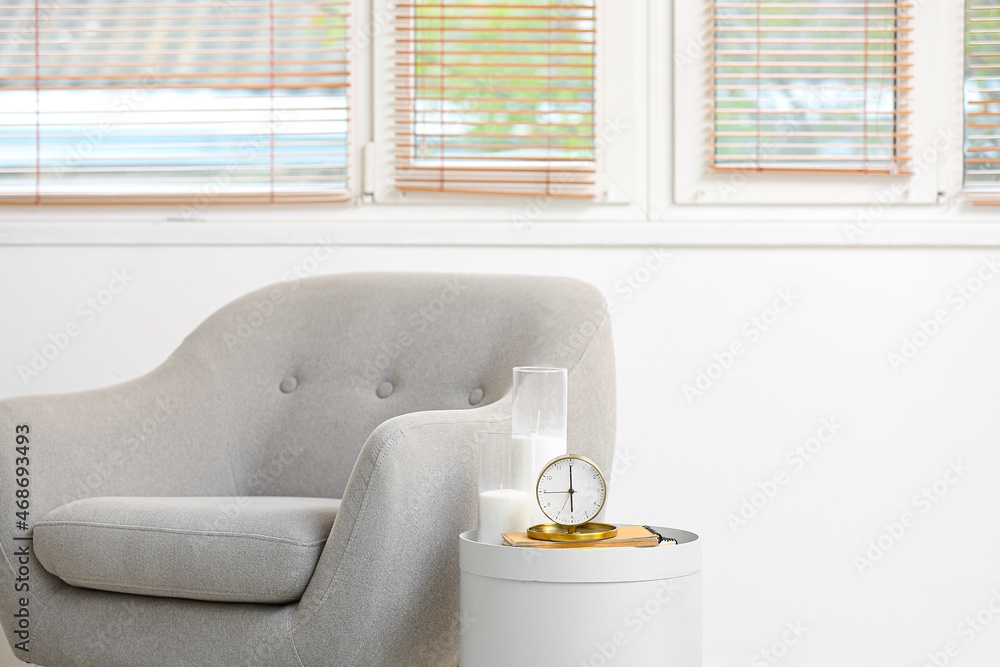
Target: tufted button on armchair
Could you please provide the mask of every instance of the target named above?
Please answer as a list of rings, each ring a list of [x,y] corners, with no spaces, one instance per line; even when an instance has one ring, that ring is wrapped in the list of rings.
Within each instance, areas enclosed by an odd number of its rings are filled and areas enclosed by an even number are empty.
[[[0,527],[5,567],[0,568],[0,619],[18,658],[40,665],[92,665],[104,667],[239,666],[435,667],[457,665],[459,641],[457,535],[476,523],[475,431],[509,427],[511,368],[518,365],[566,366],[569,370],[569,448],[609,467],[615,435],[615,380],[610,326],[605,302],[596,289],[571,279],[511,276],[408,274],[346,274],[273,285],[228,304],[196,329],[162,365],[146,375],[120,385],[72,394],[0,400]],[[18,489],[29,488],[28,503],[18,504]],[[16,483],[18,468],[29,483]]]

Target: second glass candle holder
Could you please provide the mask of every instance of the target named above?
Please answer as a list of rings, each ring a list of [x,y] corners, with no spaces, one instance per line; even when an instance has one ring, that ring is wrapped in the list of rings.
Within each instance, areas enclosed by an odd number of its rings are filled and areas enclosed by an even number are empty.
[[[479,469],[478,524],[478,541],[492,544],[502,544],[502,534],[506,532],[525,532],[531,520],[534,490],[529,493],[526,488],[517,486],[514,471],[522,469],[528,465],[528,461],[520,460],[513,450],[510,433],[479,431],[478,436]]]

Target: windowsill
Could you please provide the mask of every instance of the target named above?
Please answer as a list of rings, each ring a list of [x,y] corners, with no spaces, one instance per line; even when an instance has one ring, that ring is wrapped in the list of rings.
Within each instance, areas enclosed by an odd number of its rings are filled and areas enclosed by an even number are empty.
[[[141,222],[118,211],[77,216],[78,210],[62,209],[62,219],[77,217],[76,222],[60,222],[58,214],[34,221],[2,221],[4,211],[0,209],[0,248],[19,246],[308,246],[320,244],[350,246],[494,246],[559,247],[632,246],[740,247],[1000,247],[1000,215],[986,206],[951,216],[933,215],[933,211],[908,210],[894,210],[864,227],[854,208],[849,212],[826,208],[809,211],[782,210],[767,206],[764,210],[730,209],[727,213],[690,207],[674,207],[658,221],[617,218],[610,209],[607,216],[540,220],[504,218],[494,215],[487,219],[470,211],[466,216],[437,207],[415,212],[412,207],[379,207],[378,214],[332,220],[295,214],[295,222],[273,222],[275,212],[265,216],[258,211],[241,217],[231,213],[213,222]]]

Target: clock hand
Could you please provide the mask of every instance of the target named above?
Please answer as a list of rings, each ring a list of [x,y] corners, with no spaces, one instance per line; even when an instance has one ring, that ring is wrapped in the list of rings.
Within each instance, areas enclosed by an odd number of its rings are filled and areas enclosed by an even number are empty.
[[[567,503],[572,496],[572,494],[569,494],[567,499],[568,500],[564,501],[564,504],[560,509],[558,514],[561,514],[563,510],[564,510]]]
[[[571,511],[571,514],[574,513],[573,500],[574,491],[573,486],[573,479],[572,481],[573,474],[573,470],[572,461],[569,464],[569,479],[570,487],[568,491]]]

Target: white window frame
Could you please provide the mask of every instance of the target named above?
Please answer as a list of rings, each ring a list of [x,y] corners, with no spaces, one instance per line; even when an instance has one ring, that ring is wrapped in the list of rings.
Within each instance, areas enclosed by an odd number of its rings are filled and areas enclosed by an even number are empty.
[[[929,149],[935,153],[935,161],[928,163],[917,159],[912,164],[915,174],[902,176],[842,174],[804,175],[769,173],[765,171],[717,172],[710,170],[713,93],[710,88],[712,67],[711,44],[712,15],[709,1],[680,0],[673,2],[674,165],[686,165],[673,171],[674,203],[703,205],[794,204],[861,204],[881,198],[896,204],[934,204],[938,202],[940,161],[934,148],[936,128],[941,126],[940,112],[943,106],[937,102],[938,78],[939,31],[938,14],[942,12],[941,3],[913,0],[917,7],[910,22],[913,29],[912,84],[914,90],[910,95],[912,115],[907,131],[912,133],[911,157],[921,156]]]

